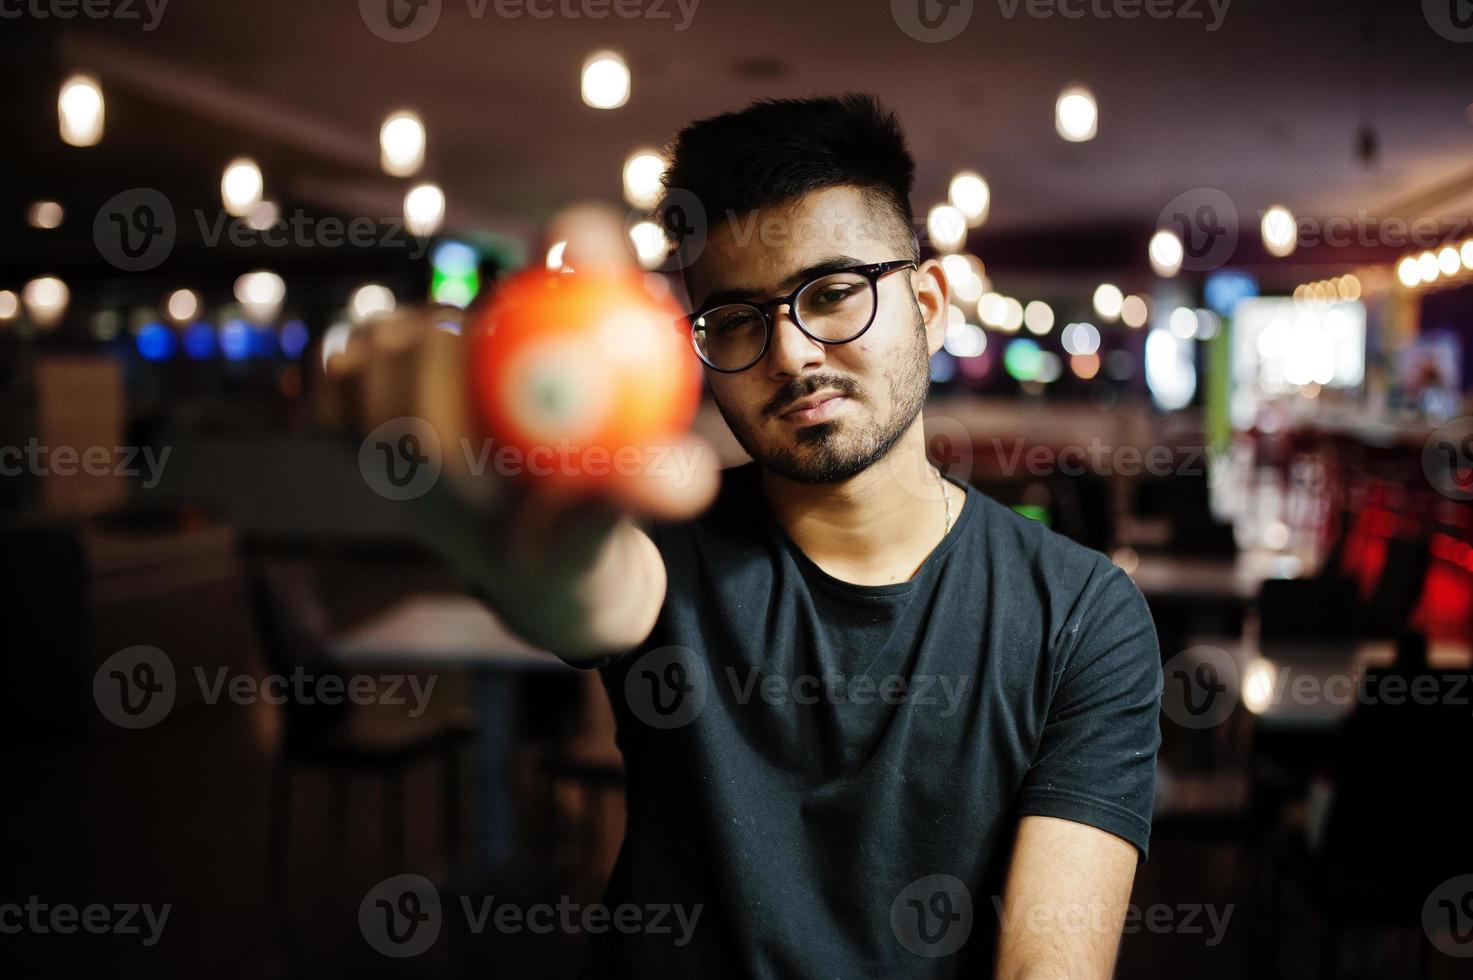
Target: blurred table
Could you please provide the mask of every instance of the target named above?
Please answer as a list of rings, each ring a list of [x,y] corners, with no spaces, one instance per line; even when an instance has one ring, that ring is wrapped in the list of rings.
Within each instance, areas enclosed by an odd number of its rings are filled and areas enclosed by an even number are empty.
[[[478,731],[475,750],[479,806],[474,836],[479,867],[486,870],[503,864],[511,855],[514,832],[511,760],[517,707],[515,678],[530,672],[572,672],[576,669],[516,636],[481,601],[463,594],[416,594],[342,634],[332,645],[333,658],[344,668],[357,671],[384,665],[406,670],[461,668],[470,670],[474,679],[474,707]]]
[[[1135,568],[1126,570],[1147,599],[1203,600],[1246,604],[1255,599],[1263,581],[1273,578],[1295,578],[1302,572],[1302,561],[1294,556],[1259,550],[1241,551],[1233,558],[1186,557],[1167,554],[1144,553],[1139,555]]]
[[[1237,700],[1261,730],[1328,731],[1336,727],[1355,707],[1359,685],[1367,670],[1393,666],[1396,645],[1390,640],[1328,642],[1277,640],[1261,644],[1252,626],[1239,636],[1196,636],[1188,647],[1168,663],[1168,675],[1192,677],[1199,667],[1210,664],[1220,680],[1236,691]],[[1460,670],[1473,665],[1473,651],[1467,641],[1432,641],[1428,650],[1428,670]]]

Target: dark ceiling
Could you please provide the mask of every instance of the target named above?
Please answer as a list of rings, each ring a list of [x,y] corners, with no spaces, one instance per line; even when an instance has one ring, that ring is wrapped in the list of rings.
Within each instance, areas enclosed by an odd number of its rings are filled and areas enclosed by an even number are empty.
[[[661,142],[683,122],[764,97],[859,89],[875,91],[900,112],[919,163],[916,210],[940,201],[953,171],[975,167],[992,183],[993,213],[972,244],[991,265],[1142,265],[1144,241],[1170,197],[1195,188],[1218,188],[1233,199],[1247,227],[1272,202],[1312,217],[1473,213],[1473,44],[1444,39],[1417,2],[1353,4],[1328,0],[1231,0],[1219,17],[1206,0],[1164,0],[1180,17],[1070,18],[1036,0],[976,0],[966,30],[945,43],[921,43],[900,30],[888,0],[805,2],[698,0],[685,30],[676,0],[623,0],[657,17],[621,18],[599,0],[541,0],[610,16],[538,19],[492,0],[439,0],[439,19],[426,38],[393,44],[370,31],[353,0],[254,0],[250,4],[171,0],[153,31],[142,0],[134,0],[143,20],[5,20],[0,25],[12,175],[3,184],[4,262],[20,273],[86,244],[91,213],[118,188],[152,185],[200,206],[215,205],[220,170],[231,156],[250,154],[263,163],[269,192],[289,204],[343,214],[397,214],[404,186],[377,171],[376,128],[387,111],[411,106],[425,117],[431,142],[426,173],[446,188],[451,228],[527,236],[560,205],[580,197],[619,198],[621,164],[631,148]],[[81,151],[61,145],[55,127],[55,86],[73,68],[96,72],[108,94],[107,135],[101,147]],[[633,97],[623,109],[599,112],[581,104],[577,81],[584,56],[603,46],[622,51],[633,70]],[[1090,85],[1101,104],[1100,135],[1088,144],[1065,144],[1053,129],[1053,99],[1073,80]],[[60,199],[74,216],[62,236],[46,237],[22,227],[25,204],[40,196]],[[1357,156],[1358,133],[1366,125],[1375,132],[1378,155],[1369,165]],[[1114,8],[1131,0],[1064,0],[1070,9]]]

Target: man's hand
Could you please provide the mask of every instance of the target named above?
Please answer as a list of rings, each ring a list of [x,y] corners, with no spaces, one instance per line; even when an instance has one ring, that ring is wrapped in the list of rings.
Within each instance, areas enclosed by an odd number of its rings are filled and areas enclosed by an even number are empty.
[[[1003,899],[996,976],[1000,980],[1093,980],[1112,976],[1137,863],[1136,847],[1119,837],[1087,825],[1047,816],[1024,816],[1019,825]]]
[[[411,502],[426,538],[489,596],[500,615],[528,640],[570,659],[624,651],[644,641],[664,601],[664,565],[650,538],[636,526],[634,519],[681,520],[702,512],[714,496],[719,476],[715,452],[692,435],[673,448],[692,465],[681,472],[647,472],[612,481],[595,494],[494,475],[479,449],[487,444],[470,406],[464,345],[461,336],[436,328],[433,310],[404,309],[353,334],[344,350],[326,361],[316,409],[321,427],[360,436],[388,420],[412,416],[433,429],[438,437],[441,477],[433,491]],[[576,270],[627,270],[631,260],[617,214],[600,206],[584,205],[564,211],[549,227],[548,241],[566,241],[565,262]]]

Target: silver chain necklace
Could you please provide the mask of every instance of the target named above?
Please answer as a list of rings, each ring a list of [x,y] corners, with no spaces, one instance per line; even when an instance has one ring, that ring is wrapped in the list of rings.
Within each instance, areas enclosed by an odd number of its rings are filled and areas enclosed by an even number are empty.
[[[937,468],[933,466],[933,471],[943,494],[943,498],[945,502],[945,526],[944,537],[949,534],[952,527],[953,519],[952,507],[950,500],[949,491],[941,471]]]

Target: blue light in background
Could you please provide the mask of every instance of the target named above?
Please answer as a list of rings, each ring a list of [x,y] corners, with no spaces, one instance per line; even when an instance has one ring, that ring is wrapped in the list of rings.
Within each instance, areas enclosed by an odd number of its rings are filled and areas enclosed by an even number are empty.
[[[257,358],[272,358],[277,352],[277,337],[275,329],[269,325],[255,325],[250,330],[249,356]]]
[[[219,341],[221,350],[227,360],[242,360],[250,355],[251,344],[250,327],[244,320],[233,319],[222,325],[220,329]]]
[[[448,239],[437,246],[432,256],[432,266],[447,277],[466,277],[476,272],[479,261],[478,253],[470,245]]]
[[[945,383],[951,381],[955,376],[957,367],[956,360],[951,354],[944,350],[939,350],[930,358],[930,380],[935,383]]]
[[[157,322],[149,322],[139,329],[134,340],[138,351],[145,360],[162,361],[171,358],[177,349],[177,341],[173,332],[167,327]]]
[[[1204,297],[1208,306],[1220,315],[1226,317],[1231,317],[1238,302],[1244,299],[1259,296],[1258,283],[1254,277],[1244,272],[1236,270],[1224,270],[1215,273],[1208,277],[1204,286]]]
[[[183,345],[186,355],[190,358],[196,360],[204,360],[212,358],[217,353],[217,346],[214,328],[206,321],[197,321],[186,328],[183,334]]]
[[[310,334],[304,323],[300,320],[294,319],[282,325],[279,340],[281,350],[288,358],[295,359],[299,357],[310,342]]]

